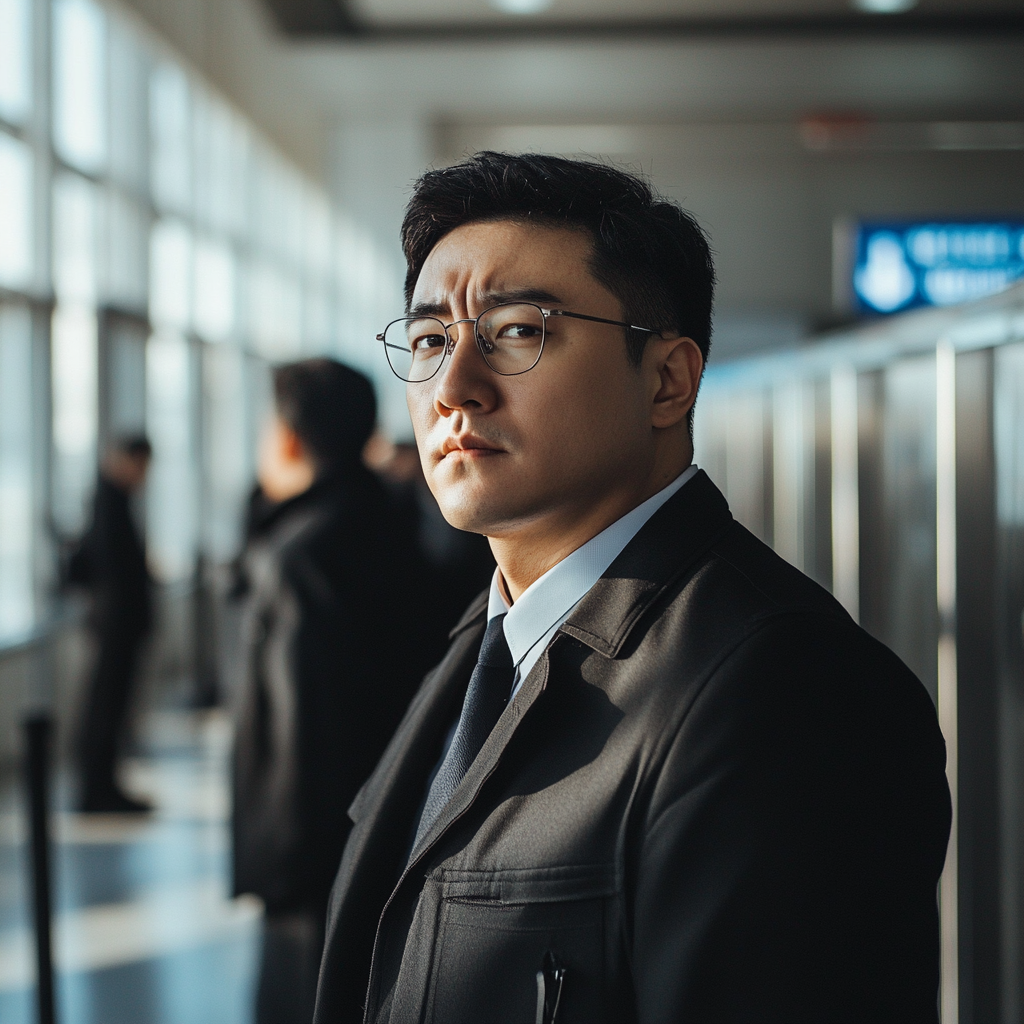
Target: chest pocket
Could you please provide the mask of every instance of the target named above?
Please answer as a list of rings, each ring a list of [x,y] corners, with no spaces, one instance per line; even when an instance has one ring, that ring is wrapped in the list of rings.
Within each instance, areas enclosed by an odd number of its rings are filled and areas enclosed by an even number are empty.
[[[583,865],[489,872],[439,870],[440,898],[438,937],[428,1001],[427,1020],[443,1024],[594,1024],[605,1019],[602,999],[608,907],[617,890],[614,865]]]

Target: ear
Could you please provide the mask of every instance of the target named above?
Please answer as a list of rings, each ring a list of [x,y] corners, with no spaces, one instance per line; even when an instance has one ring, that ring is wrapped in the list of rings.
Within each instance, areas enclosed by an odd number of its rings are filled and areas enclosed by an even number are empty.
[[[302,462],[307,461],[307,454],[306,449],[298,434],[290,427],[282,422],[281,427],[281,452],[287,462]]]
[[[655,389],[652,402],[651,419],[652,426],[658,429],[674,427],[685,420],[696,399],[704,363],[700,350],[696,343],[689,337],[668,337],[662,336],[649,341],[647,353],[653,360],[652,370],[656,372]]]

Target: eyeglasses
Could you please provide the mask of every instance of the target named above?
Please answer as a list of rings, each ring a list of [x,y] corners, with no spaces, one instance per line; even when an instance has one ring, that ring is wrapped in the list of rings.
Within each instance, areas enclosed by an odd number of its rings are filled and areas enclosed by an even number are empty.
[[[556,309],[546,309],[529,302],[509,302],[490,307],[475,318],[460,319],[446,325],[440,320],[432,316],[409,317],[392,321],[376,338],[383,343],[388,362],[396,376],[407,382],[424,382],[436,375],[446,357],[452,353],[458,338],[451,335],[451,328],[464,323],[471,323],[478,348],[487,366],[498,374],[509,376],[525,373],[538,364],[542,354],[546,336],[546,325],[548,317],[564,317],[618,326],[649,334],[657,331],[623,322]]]

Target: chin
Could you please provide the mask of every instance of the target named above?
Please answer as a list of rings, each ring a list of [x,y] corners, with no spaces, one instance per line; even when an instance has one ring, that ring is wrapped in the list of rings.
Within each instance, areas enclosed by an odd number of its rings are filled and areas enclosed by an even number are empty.
[[[501,507],[504,503],[495,497],[502,492],[492,487],[484,488],[466,481],[462,481],[437,488],[434,493],[446,521],[455,528],[468,532],[489,535],[502,522],[508,520],[511,509]]]
[[[447,496],[439,501],[439,506],[446,521],[455,528],[462,531],[483,534],[487,534],[487,525],[490,518],[480,504],[466,501],[459,497]]]

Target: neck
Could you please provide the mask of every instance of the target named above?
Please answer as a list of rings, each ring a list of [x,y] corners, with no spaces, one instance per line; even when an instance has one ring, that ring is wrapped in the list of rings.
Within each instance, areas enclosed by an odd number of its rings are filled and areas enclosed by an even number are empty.
[[[658,467],[639,485],[613,488],[593,500],[585,501],[570,509],[560,509],[500,535],[489,535],[488,539],[509,597],[514,602],[533,583],[567,556],[674,481],[692,463],[692,448],[682,458]]]

